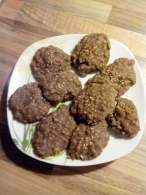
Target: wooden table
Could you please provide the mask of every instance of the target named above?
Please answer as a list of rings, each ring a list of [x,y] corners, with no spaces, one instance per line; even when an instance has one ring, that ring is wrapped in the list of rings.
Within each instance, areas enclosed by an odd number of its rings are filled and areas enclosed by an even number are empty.
[[[133,52],[137,58],[141,66],[146,84],[146,0],[140,0],[136,1],[132,0],[99,0],[12,0],[3,0],[0,4],[0,95],[1,99],[0,122],[0,195],[35,195],[39,194],[46,195],[77,195],[81,194],[88,195],[146,195],[146,131],[138,147],[132,153],[121,159],[104,165],[80,168],[67,168],[54,166],[54,167],[35,161],[24,155],[16,149],[10,138],[9,132],[7,127],[5,109],[7,85],[9,76],[21,52],[29,45],[34,42],[43,38],[66,33],[80,33],[103,32],[107,33],[110,38],[116,39],[126,44]]]

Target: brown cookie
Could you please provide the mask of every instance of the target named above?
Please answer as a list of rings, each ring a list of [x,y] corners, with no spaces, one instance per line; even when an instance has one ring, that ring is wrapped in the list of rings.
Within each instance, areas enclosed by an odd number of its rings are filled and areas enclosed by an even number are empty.
[[[71,57],[72,65],[73,67],[80,76],[84,76],[89,73],[92,73],[96,71],[103,71],[103,70],[106,66],[107,63],[109,59],[110,44],[108,39],[106,35],[101,33],[92,33],[94,34],[90,34],[83,37],[75,47],[72,52]]]
[[[67,148],[69,141],[70,138],[72,134],[72,131],[75,129],[76,125],[76,124],[69,112],[69,108],[66,106],[62,106],[56,111],[51,113],[47,116],[42,119],[38,125],[34,134],[32,141],[32,143],[35,154],[41,157],[49,156],[54,155],[58,152],[59,152]]]
[[[43,75],[40,79],[39,83],[42,89],[44,97],[48,100],[52,102],[59,102],[67,100],[70,100],[78,94],[81,89],[81,84],[77,76],[74,72],[68,71],[64,72],[61,72],[57,74],[55,73],[50,73]]]
[[[88,85],[83,89],[80,92],[76,98],[74,100],[71,109],[72,114],[76,116],[79,120],[86,122],[88,124],[92,124],[97,123],[102,120],[106,118],[108,114],[112,113],[115,107],[115,99],[117,94],[116,92],[109,81],[105,78],[100,76],[99,75],[98,80],[96,83],[92,83]]]
[[[116,106],[115,110],[113,114],[109,115],[108,120],[109,125],[112,131],[118,135],[122,137],[128,138],[132,138],[132,137],[136,136],[136,135],[140,129],[138,117],[137,111],[135,106],[131,100],[124,98],[119,98],[119,99]]]
[[[64,51],[59,48],[53,46],[49,46],[47,47],[43,47],[39,49],[38,49],[33,58],[31,63],[31,67],[32,73],[36,80],[39,81],[40,77],[41,77],[45,76],[43,75],[50,72],[56,73],[64,71],[69,70],[71,69],[70,64],[70,56],[64,52]]]
[[[50,105],[43,97],[37,83],[29,83],[17,89],[12,95],[9,100],[9,107],[13,113],[15,119],[16,119],[21,122],[25,123],[29,123],[34,122],[39,120],[45,115],[48,113],[50,106]]]
[[[118,58],[120,59],[116,59],[112,64],[108,65],[105,71],[105,75],[109,78],[113,85],[113,86],[117,91],[119,96],[125,93],[130,87],[136,83],[136,75],[134,69],[134,60],[125,58]]]
[[[70,142],[71,142],[69,147],[68,150],[68,155],[69,155],[71,159],[90,160],[96,157],[102,152],[103,148],[107,145],[109,138],[109,134],[107,130],[107,125],[105,121],[100,122],[94,126],[90,126],[83,124],[78,125],[76,129],[74,131]]]

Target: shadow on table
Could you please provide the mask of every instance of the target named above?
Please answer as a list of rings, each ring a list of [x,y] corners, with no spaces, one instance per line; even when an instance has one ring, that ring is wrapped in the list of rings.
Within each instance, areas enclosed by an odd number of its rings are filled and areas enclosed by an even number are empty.
[[[0,109],[1,107],[2,118],[3,124],[0,124],[0,135],[3,148],[7,157],[11,160],[16,164],[26,169],[28,169],[32,171],[45,174],[58,175],[70,175],[86,173],[92,171],[97,170],[106,166],[111,163],[108,163],[100,165],[83,167],[72,167],[56,166],[42,162],[40,162],[28,156],[23,153],[18,149],[17,148],[11,138],[7,124],[6,110],[6,106],[7,102],[6,101],[8,85],[9,81],[7,82],[2,95]]]

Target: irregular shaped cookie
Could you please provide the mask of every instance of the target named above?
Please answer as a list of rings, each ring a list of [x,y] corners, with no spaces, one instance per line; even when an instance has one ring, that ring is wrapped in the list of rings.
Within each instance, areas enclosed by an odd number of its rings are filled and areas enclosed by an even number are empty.
[[[114,113],[109,116],[108,118],[108,122],[112,131],[119,135],[119,136],[127,138],[131,138],[135,136],[137,136],[136,135],[140,129],[138,117],[137,111],[135,106],[131,100],[124,98],[119,98],[119,99],[116,106]]]
[[[104,68],[105,68],[109,58],[110,52],[109,54],[110,48],[110,44],[108,39],[106,35],[101,33],[92,33],[94,34],[90,34],[83,37],[75,47],[71,55],[72,65],[73,67],[80,76],[84,76],[89,73],[92,73],[96,71],[100,71],[102,72]]]
[[[109,134],[107,130],[107,125],[105,121],[101,121],[103,122],[99,122],[97,125],[93,126],[89,126],[84,124],[79,124],[75,130],[74,131],[70,142],[71,142],[68,149],[68,154],[71,158],[71,159],[90,160],[96,157],[102,152],[103,148],[107,145],[109,138]]]
[[[112,86],[110,82],[105,78],[99,75],[98,80],[96,83],[92,83],[88,85],[83,89],[80,92],[76,98],[74,100],[71,109],[72,114],[76,116],[79,120],[86,122],[88,124],[92,124],[97,123],[102,120],[106,118],[108,115],[108,114],[112,113],[115,107],[115,99],[117,94],[115,90]]]
[[[136,83],[136,75],[134,69],[134,60],[129,59],[125,58],[118,58],[120,59],[116,59],[112,64],[108,65],[105,71],[105,75],[109,78],[112,83],[114,88],[117,90],[119,96],[125,93],[130,87]]]
[[[57,74],[55,73],[48,73],[41,77],[39,83],[42,89],[44,95],[46,99],[52,102],[59,102],[67,100],[70,100],[78,94],[81,89],[81,84],[77,76],[74,72],[68,71],[64,72],[61,72]]]
[[[38,82],[39,80],[39,78],[43,76],[45,74],[49,72],[57,73],[60,72],[64,71],[69,70],[71,69],[70,64],[70,56],[64,52],[64,51],[59,48],[53,46],[49,46],[47,47],[43,47],[38,50],[37,51],[34,56],[31,63],[31,68],[33,75]]]
[[[51,113],[47,116],[42,119],[38,125],[34,134],[32,141],[32,143],[35,154],[41,157],[49,156],[54,155],[58,152],[63,150],[67,148],[69,141],[70,138],[72,134],[72,131],[75,129],[76,125],[76,124],[69,112],[69,108],[66,106],[62,106],[56,111]]]
[[[50,106],[50,105],[43,97],[37,83],[29,83],[17,89],[12,95],[9,100],[9,107],[13,113],[14,118],[21,122],[25,123],[29,123],[34,122],[39,120],[45,115],[48,113]]]

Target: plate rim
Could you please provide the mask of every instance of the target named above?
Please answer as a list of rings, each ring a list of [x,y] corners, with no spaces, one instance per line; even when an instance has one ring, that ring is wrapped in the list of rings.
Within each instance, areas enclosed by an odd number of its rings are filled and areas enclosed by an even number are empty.
[[[17,66],[16,66],[21,57],[25,52],[27,50],[39,43],[39,42],[44,41],[50,39],[52,39],[64,37],[69,37],[76,36],[76,37],[80,36],[82,37],[86,35],[87,34],[63,34],[65,35],[60,35],[48,37],[37,41],[31,44],[24,49],[19,56],[16,62],[10,75],[10,78],[8,83],[7,94],[6,108],[7,112],[6,111],[7,118],[7,122],[9,130],[10,135],[12,140],[15,145],[15,147],[19,150],[24,154],[28,156],[33,159],[37,160],[43,163],[47,163],[47,164],[63,166],[72,167],[80,167],[91,166],[95,166],[101,164],[110,163],[108,162],[114,161],[123,157],[127,155],[133,151],[136,148],[140,141],[143,135],[144,130],[144,126],[146,122],[146,110],[145,108],[144,118],[141,125],[142,130],[141,130],[142,132],[138,143],[134,145],[134,147],[122,156],[118,156],[115,158],[111,160],[109,159],[108,161],[99,163],[95,163],[91,161],[86,162],[89,164],[74,164],[70,165],[63,163],[65,164],[60,163],[56,163],[49,161],[47,161],[36,156],[33,156],[30,154],[21,149],[18,145],[15,144],[12,138],[12,134],[10,126],[11,126],[10,121],[8,114],[9,110],[8,105],[8,101],[10,96],[9,91],[10,93],[10,84],[12,77],[13,74]],[[123,43],[115,39],[110,38],[109,37],[110,41],[115,41],[119,44],[126,48],[131,55],[133,56],[135,61],[135,62],[139,65],[135,67],[138,69],[138,70],[140,74],[140,77],[142,84],[144,95],[144,107],[146,107],[146,90],[144,86],[144,80],[142,72],[142,69],[141,69],[137,60],[135,56],[128,47]]]

